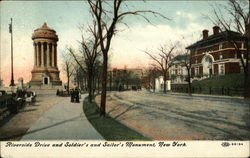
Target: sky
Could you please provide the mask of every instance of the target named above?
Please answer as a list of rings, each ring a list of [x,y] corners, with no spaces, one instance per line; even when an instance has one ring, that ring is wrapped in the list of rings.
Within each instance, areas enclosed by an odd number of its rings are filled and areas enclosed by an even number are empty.
[[[152,60],[143,52],[146,50],[156,54],[159,46],[180,41],[185,45],[191,44],[201,38],[201,33],[203,29],[208,29],[211,35],[213,23],[204,16],[211,14],[211,1],[135,1],[126,1],[121,11],[150,10],[157,11],[172,20],[169,20],[149,14],[144,15],[152,22],[149,23],[141,17],[137,16],[128,16],[123,19],[124,24],[117,25],[117,29],[119,30],[112,40],[110,52],[110,63],[111,67],[123,68],[125,66],[129,68],[142,68],[147,67]],[[8,85],[10,81],[10,41],[11,37],[9,31],[10,18],[13,18],[13,35],[14,57],[14,81],[21,77],[27,82],[31,80],[31,73],[34,63],[34,52],[33,43],[31,36],[35,29],[41,27],[45,22],[57,32],[59,38],[58,45],[58,62],[61,79],[65,82],[66,78],[62,70],[63,65],[62,54],[68,46],[78,49],[81,37],[81,33],[78,27],[87,25],[92,21],[89,11],[89,7],[86,1],[0,1],[0,41],[1,61],[0,65],[1,71],[1,76],[5,84]],[[213,3],[226,3],[226,1],[212,1]]]

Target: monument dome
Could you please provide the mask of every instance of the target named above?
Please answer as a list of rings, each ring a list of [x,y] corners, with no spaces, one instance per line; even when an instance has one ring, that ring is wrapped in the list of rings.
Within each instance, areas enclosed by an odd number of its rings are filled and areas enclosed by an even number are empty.
[[[44,38],[51,39],[57,41],[58,41],[58,37],[55,30],[49,27],[46,22],[41,26],[41,27],[35,30],[34,31],[33,35],[32,36],[32,40],[39,38]]]

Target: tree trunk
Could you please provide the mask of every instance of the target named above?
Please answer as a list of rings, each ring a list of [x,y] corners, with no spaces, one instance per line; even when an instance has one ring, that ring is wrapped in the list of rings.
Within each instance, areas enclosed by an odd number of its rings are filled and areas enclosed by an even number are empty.
[[[153,76],[153,91],[155,94],[155,83],[156,85],[155,80],[155,76]]]
[[[87,90],[87,78],[85,76],[84,81],[84,86],[86,92]]]
[[[66,65],[67,67],[67,92],[69,95],[69,84],[70,80],[69,82],[70,78],[68,65]]]
[[[69,95],[69,78],[71,77],[67,76],[67,92]]]
[[[76,78],[77,80],[77,87],[80,88],[80,83],[79,74],[79,70],[77,70]]]
[[[187,68],[188,74],[188,95],[191,96],[192,96],[191,87],[191,81],[190,68]]]
[[[164,85],[163,84],[164,88],[164,93],[166,93],[166,73],[164,73],[163,76],[163,83]],[[164,71],[165,71],[165,70],[164,69]]]
[[[93,74],[92,77],[92,93],[95,94],[96,88],[96,76],[94,75],[94,71],[92,74]]]
[[[99,95],[100,87],[100,76],[98,74],[98,79],[97,84],[98,88],[97,86],[98,92]]]
[[[102,79],[102,86],[101,99],[100,112],[100,116],[104,116],[105,118],[106,110],[106,96],[107,80],[107,69],[108,59],[107,52],[103,52],[103,64]]]
[[[84,90],[84,78],[82,78],[80,83],[81,89],[82,90]]]
[[[110,71],[110,91],[112,91],[112,71]]]
[[[88,75],[88,88],[89,98],[89,102],[92,103],[92,97],[93,99],[92,94],[92,71],[90,67],[89,69],[88,72],[89,70]]]
[[[244,73],[244,98],[246,99],[250,99],[250,74],[249,76],[250,68],[249,60],[250,58],[250,51],[249,53],[250,49],[249,51],[250,45],[249,34],[248,32],[248,36],[246,40],[246,51],[247,49],[246,57],[246,69]]]

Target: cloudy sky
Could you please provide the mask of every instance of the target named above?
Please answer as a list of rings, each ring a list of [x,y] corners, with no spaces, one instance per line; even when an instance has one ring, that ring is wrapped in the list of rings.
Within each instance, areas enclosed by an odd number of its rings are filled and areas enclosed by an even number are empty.
[[[170,40],[173,44],[177,41],[183,42],[182,38],[185,37],[185,44],[189,44],[201,38],[201,33],[203,29],[208,29],[211,35],[213,24],[204,16],[211,14],[211,2],[207,1],[127,1],[122,10],[151,10],[159,12],[172,20],[168,20],[148,14],[146,15],[152,24],[148,23],[142,17],[128,16],[123,20],[128,26],[121,24],[118,25],[118,30],[120,30],[113,39],[110,52],[111,56],[111,63],[112,67],[116,67],[123,68],[125,65],[130,68],[147,67],[150,62],[150,58],[142,50],[148,50],[157,53],[157,48],[160,45],[169,44]],[[31,77],[31,71],[33,67],[33,44],[31,37],[34,30],[39,27],[46,21],[50,27],[56,30],[59,37],[58,47],[59,69],[61,69],[62,63],[62,58],[60,54],[64,51],[66,47],[71,46],[78,49],[78,42],[81,38],[81,34],[79,26],[88,24],[91,20],[88,4],[84,1],[18,1],[0,1],[0,22],[1,26],[0,30],[1,70],[1,75],[5,84],[9,84],[10,80],[10,36],[8,26],[10,22],[10,18],[13,18],[14,62],[14,76],[16,81],[20,77],[24,78],[25,82],[29,81]],[[226,3],[226,1],[213,1],[213,3]],[[65,76],[61,70],[61,77],[65,82]]]

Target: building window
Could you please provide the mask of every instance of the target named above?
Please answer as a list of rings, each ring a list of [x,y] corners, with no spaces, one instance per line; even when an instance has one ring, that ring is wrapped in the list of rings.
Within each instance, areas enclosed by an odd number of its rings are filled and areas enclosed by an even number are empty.
[[[198,60],[196,58],[195,61],[196,65],[198,62]]]
[[[244,53],[241,54],[241,55],[244,60]]]
[[[181,74],[181,68],[179,66],[178,74]]]
[[[220,52],[220,58],[219,56],[220,60],[223,59],[223,56]]]
[[[219,45],[219,50],[221,50],[223,46],[221,42]]]
[[[244,49],[244,42],[241,43],[241,48]]]
[[[220,75],[224,75],[225,73],[225,69],[224,64],[219,64],[219,73]]]
[[[195,67],[195,74],[196,76],[199,75],[199,67]]]
[[[235,52],[235,56],[233,57],[237,58],[237,52]]]

